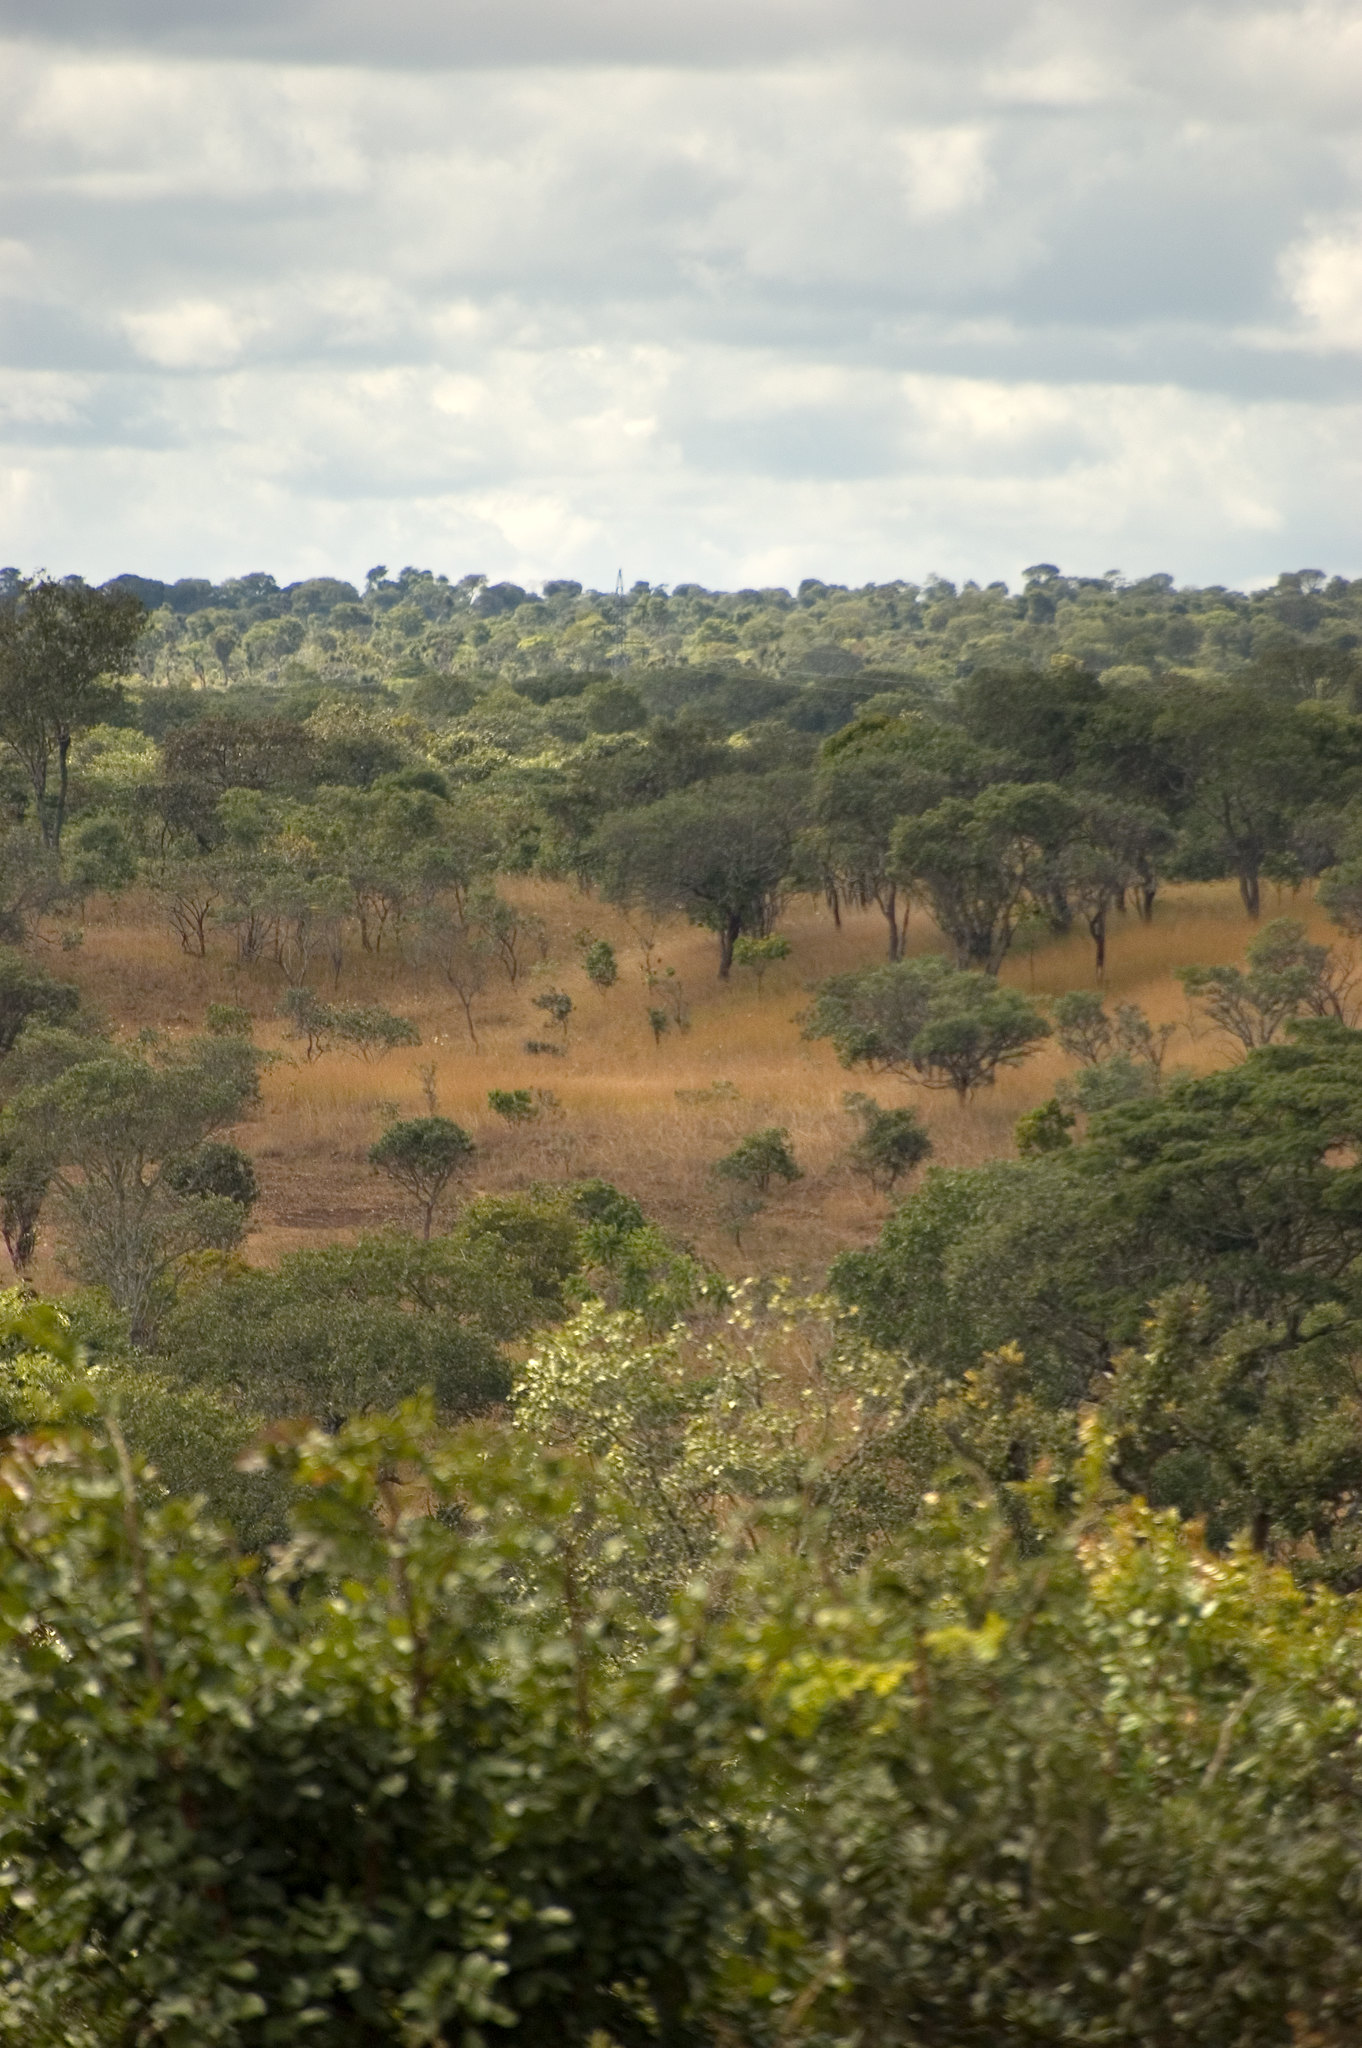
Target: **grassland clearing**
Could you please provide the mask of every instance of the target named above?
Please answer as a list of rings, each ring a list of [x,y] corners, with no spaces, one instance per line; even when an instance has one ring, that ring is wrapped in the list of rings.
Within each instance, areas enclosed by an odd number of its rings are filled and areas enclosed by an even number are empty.
[[[921,1107],[941,1165],[969,1165],[1011,1152],[1016,1119],[1051,1093],[1073,1063],[1050,1045],[966,1106],[889,1076],[848,1075],[827,1045],[804,1042],[798,1020],[812,982],[883,957],[883,921],[877,912],[844,911],[840,928],[823,905],[796,900],[781,923],[792,953],[767,971],[760,991],[750,974],[717,980],[713,937],[680,921],[645,928],[565,884],[509,879],[504,893],[543,920],[546,950],[512,984],[497,972],[475,1009],[479,1046],[471,1046],[458,998],[435,974],[417,971],[391,950],[347,956],[338,999],[382,1003],[417,1022],[423,1043],[370,1062],[335,1050],[308,1065],[276,1012],[285,983],[270,964],[237,967],[223,938],[204,961],[185,955],[149,898],[90,905],[83,946],[52,961],[126,1035],[152,1025],[177,1035],[200,1028],[209,1002],[240,1003],[254,1014],[258,1043],[279,1056],[264,1075],[260,1113],[233,1135],[254,1157],[263,1192],[247,1250],[253,1262],[408,1218],[394,1192],[367,1164],[367,1149],[386,1122],[436,1106],[470,1130],[479,1149],[464,1191],[509,1191],[543,1180],[601,1174],[627,1190],[667,1229],[729,1270],[782,1271],[817,1282],[833,1254],[873,1236],[889,1204],[852,1173],[845,1155],[855,1131],[842,1100],[851,1086]],[[1112,1000],[1139,1002],[1155,1023],[1178,1022],[1169,1064],[1201,1069],[1226,1063],[1235,1049],[1214,1031],[1191,1031],[1178,966],[1239,960],[1252,934],[1232,882],[1165,889],[1149,926],[1129,915],[1115,919],[1103,989]],[[750,1129],[771,1123],[785,1125],[805,1176],[744,1227],[740,1247],[720,1217],[708,1169]],[[1094,983],[1091,944],[1078,929],[1005,966],[1003,978],[1041,999]],[[532,998],[555,986],[574,1000],[561,1056],[527,1053],[524,1042],[550,1035]],[[583,930],[612,942],[619,958],[619,982],[603,995],[586,978],[576,940]],[[487,1106],[491,1088],[545,1091],[538,1118],[510,1127]],[[1325,942],[1338,936],[1305,891],[1265,905],[1266,915],[1296,914]],[[940,934],[916,912],[907,935],[909,953],[941,949]],[[43,1244],[37,1278],[44,1288],[62,1284],[50,1243]],[[656,1042],[647,1011],[665,1008],[669,1025]]]

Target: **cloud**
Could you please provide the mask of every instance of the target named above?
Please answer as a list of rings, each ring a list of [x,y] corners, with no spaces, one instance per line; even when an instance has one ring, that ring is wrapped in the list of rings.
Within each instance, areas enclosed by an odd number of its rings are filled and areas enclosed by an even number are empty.
[[[1285,253],[1282,264],[1284,282],[1311,342],[1325,347],[1352,350],[1362,349],[1362,215],[1315,230]]]
[[[646,552],[639,574],[746,580],[777,560],[788,574],[999,574],[1068,549],[1226,579],[1267,573],[1297,556],[1361,569],[1351,445],[1362,329],[1362,159],[1343,114],[1362,73],[1362,28],[1345,7],[1246,8],[1234,0],[960,0],[745,0],[745,5],[604,0],[367,1],[46,0],[38,36],[31,0],[0,0],[0,179],[8,224],[0,248],[0,557],[84,566],[184,573],[272,563],[284,573],[405,554],[445,568],[612,578],[620,557]]]

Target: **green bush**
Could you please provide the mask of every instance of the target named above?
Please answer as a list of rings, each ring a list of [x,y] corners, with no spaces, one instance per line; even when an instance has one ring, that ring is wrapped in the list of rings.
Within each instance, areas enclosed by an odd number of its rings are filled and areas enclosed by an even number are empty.
[[[803,1177],[790,1149],[788,1130],[784,1127],[768,1127],[749,1134],[729,1153],[715,1163],[712,1170],[719,1178],[748,1186],[764,1197],[774,1178],[789,1184]]]

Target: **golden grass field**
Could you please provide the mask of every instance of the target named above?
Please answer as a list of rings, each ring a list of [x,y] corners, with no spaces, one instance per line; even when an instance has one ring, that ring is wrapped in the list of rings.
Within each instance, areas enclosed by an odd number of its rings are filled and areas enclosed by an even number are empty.
[[[845,1154],[855,1130],[841,1098],[856,1087],[887,1103],[916,1100],[930,1125],[938,1164],[970,1164],[1011,1152],[1015,1120],[1048,1095],[1072,1063],[1049,1047],[961,1109],[952,1096],[841,1069],[827,1044],[803,1042],[796,1018],[818,978],[881,957],[884,926],[878,912],[845,914],[840,931],[825,908],[796,900],[782,924],[793,954],[768,972],[760,996],[746,974],[718,982],[714,938],[679,921],[655,930],[653,964],[674,969],[690,1022],[654,1044],[648,1012],[640,933],[616,912],[566,885],[512,881],[503,890],[544,919],[549,951],[512,985],[499,974],[474,1009],[481,1047],[473,1050],[453,991],[389,956],[350,954],[337,999],[379,1001],[416,1021],[424,1043],[371,1063],[334,1051],[308,1066],[274,1014],[284,984],[271,965],[237,969],[224,939],[206,962],[186,956],[149,902],[92,908],[82,947],[51,962],[120,1028],[200,1029],[207,1003],[228,1000],[253,1010],[259,1043],[285,1056],[265,1073],[261,1112],[232,1135],[254,1157],[262,1191],[247,1256],[267,1264],[284,1252],[405,1219],[400,1198],[367,1164],[367,1149],[390,1117],[427,1112],[421,1068],[432,1064],[437,1109],[466,1126],[479,1146],[464,1192],[517,1190],[539,1180],[601,1174],[633,1194],[662,1226],[730,1271],[784,1272],[817,1283],[834,1253],[873,1238],[890,1204],[849,1171]],[[1232,883],[1166,889],[1147,928],[1131,916],[1113,920],[1105,990],[1111,999],[1139,1001],[1155,1022],[1179,1021],[1169,1065],[1205,1067],[1230,1059],[1235,1047],[1211,1032],[1192,1033],[1176,966],[1238,960],[1252,934]],[[736,1245],[717,1214],[708,1168],[750,1129],[784,1124],[805,1178],[773,1196]],[[1004,969],[1004,978],[1043,997],[1093,983],[1092,946],[1079,930]],[[561,1107],[531,1126],[507,1127],[487,1106],[489,1088],[551,1089]],[[527,1056],[523,1041],[558,1035],[530,999],[551,985],[568,990],[574,1002],[565,1058]],[[585,928],[616,945],[621,978],[603,998],[582,974],[573,938]],[[1322,940],[1338,937],[1305,893],[1264,910],[1301,916]],[[941,947],[935,927],[914,912],[909,951]],[[47,1287],[61,1284],[48,1246],[37,1278]]]

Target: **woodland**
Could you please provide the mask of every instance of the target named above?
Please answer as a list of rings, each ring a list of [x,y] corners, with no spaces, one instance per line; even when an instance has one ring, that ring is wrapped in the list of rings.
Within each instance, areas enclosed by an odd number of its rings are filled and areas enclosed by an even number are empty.
[[[754,590],[513,584],[375,567],[364,582],[0,576],[0,1480],[0,2039],[35,2048],[274,2048],[295,2043],[626,2048],[1344,2047],[1362,2026],[1362,582],[1300,569],[1253,593],[1034,565],[1019,588],[945,583]]]

